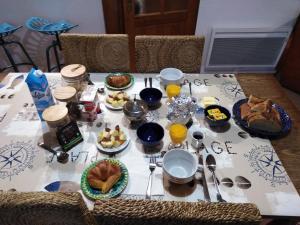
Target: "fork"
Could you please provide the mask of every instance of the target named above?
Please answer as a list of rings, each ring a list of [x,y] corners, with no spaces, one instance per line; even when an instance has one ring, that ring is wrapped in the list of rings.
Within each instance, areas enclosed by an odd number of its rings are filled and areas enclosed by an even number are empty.
[[[149,179],[147,187],[146,195],[146,199],[150,199],[149,200],[151,199],[151,195],[152,181],[152,175],[156,167],[156,158],[153,156],[151,156],[150,159],[149,168],[150,172]]]

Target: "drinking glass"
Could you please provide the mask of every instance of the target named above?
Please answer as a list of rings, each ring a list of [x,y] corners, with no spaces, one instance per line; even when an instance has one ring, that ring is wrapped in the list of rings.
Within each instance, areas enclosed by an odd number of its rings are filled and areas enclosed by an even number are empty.
[[[186,139],[187,135],[187,128],[185,125],[177,123],[175,123],[171,125],[169,129],[169,134],[172,142],[170,143],[169,148],[169,149],[178,148],[182,148],[184,147],[183,142]]]
[[[174,97],[179,95],[181,90],[181,87],[175,84],[169,84],[168,86],[167,84],[166,92],[169,99],[170,99]]]

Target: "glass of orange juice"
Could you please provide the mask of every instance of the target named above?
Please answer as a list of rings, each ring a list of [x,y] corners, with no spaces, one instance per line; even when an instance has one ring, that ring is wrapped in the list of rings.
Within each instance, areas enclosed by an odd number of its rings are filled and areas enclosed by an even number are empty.
[[[169,129],[169,134],[172,142],[169,146],[169,149],[178,148],[182,148],[183,146],[182,142],[186,139],[187,135],[187,127],[185,125],[177,123],[175,123],[171,125]]]
[[[179,95],[181,90],[181,87],[179,85],[173,84],[169,84],[168,86],[167,84],[166,91],[167,95],[170,100],[171,98]]]

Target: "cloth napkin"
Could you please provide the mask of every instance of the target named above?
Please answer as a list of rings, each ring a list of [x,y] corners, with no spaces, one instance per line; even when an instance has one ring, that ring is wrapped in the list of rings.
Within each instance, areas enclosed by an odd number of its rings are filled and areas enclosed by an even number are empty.
[[[125,195],[131,195],[135,196],[142,195],[142,196],[146,195],[146,192],[150,173],[149,166],[149,158],[142,158],[142,160],[139,156],[138,160],[133,158],[122,160],[127,166],[129,174],[129,178],[127,187],[126,188],[123,193]],[[163,180],[162,168],[158,167],[156,167],[152,175],[152,185],[151,194],[154,195],[164,195]]]

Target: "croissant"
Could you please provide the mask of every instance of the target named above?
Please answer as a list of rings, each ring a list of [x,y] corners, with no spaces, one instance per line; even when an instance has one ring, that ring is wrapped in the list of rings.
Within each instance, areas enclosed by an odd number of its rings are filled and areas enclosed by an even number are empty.
[[[102,161],[89,171],[87,178],[88,181],[91,187],[98,189],[100,189],[103,193],[107,193],[113,186],[113,185],[117,183],[121,176],[121,170],[119,166],[111,163],[107,161]]]
[[[118,88],[123,87],[129,84],[130,82],[130,77],[127,75],[120,75],[118,76],[112,76],[108,77],[108,84],[111,86]]]

